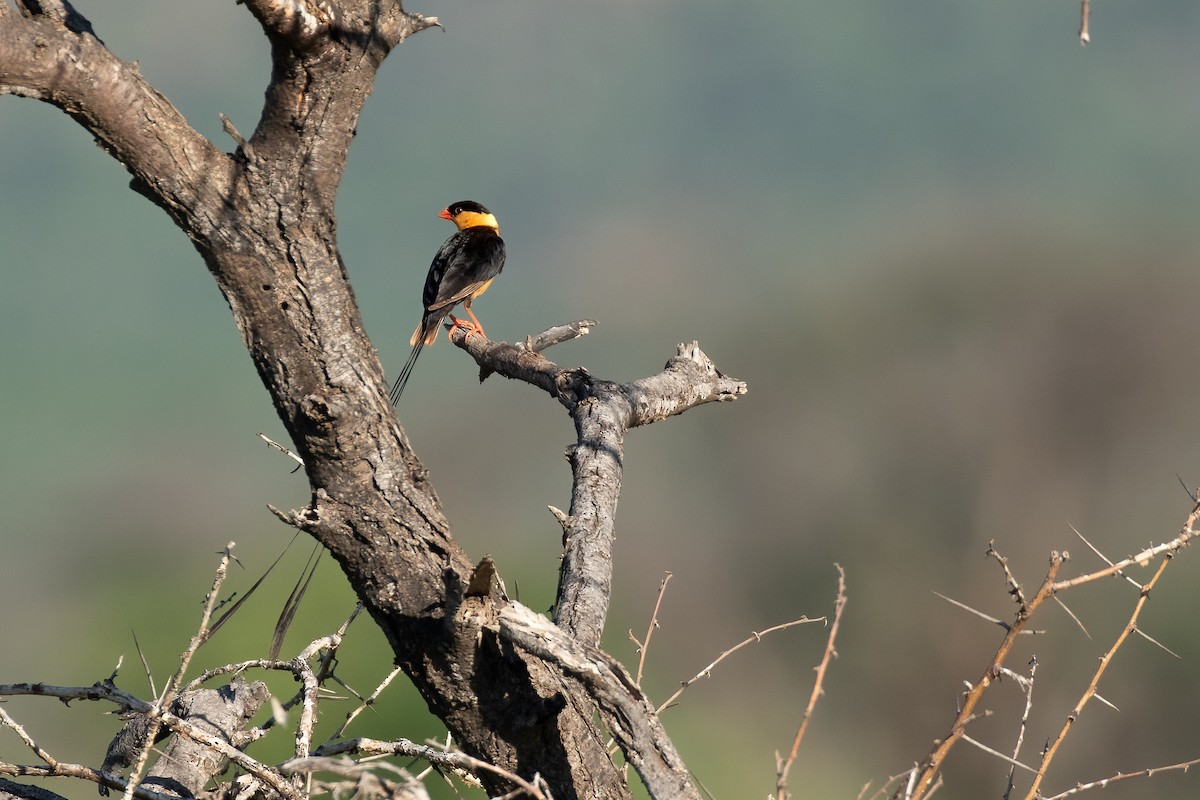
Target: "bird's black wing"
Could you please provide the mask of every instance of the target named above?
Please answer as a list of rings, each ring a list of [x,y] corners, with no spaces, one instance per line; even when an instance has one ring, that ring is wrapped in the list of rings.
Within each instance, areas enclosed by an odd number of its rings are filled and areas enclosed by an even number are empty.
[[[479,288],[499,275],[503,268],[506,254],[504,242],[493,229],[485,227],[473,227],[457,232],[446,241],[435,256],[428,275],[423,294],[423,302],[427,312],[450,308],[474,294]]]

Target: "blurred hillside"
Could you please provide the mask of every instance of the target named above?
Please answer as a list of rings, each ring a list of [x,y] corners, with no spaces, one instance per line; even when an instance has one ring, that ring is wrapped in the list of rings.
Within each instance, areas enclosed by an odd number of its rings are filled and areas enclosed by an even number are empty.
[[[976,681],[1000,632],[935,598],[936,590],[1003,618],[1012,610],[998,569],[982,555],[992,539],[1028,586],[1041,579],[1050,549],[1071,550],[1070,574],[1096,567],[1071,525],[1114,558],[1174,535],[1191,505],[1176,477],[1200,485],[1200,377],[1190,363],[1200,271],[1199,6],[1188,1],[1095,5],[1090,48],[1076,45],[1078,3],[684,3],[427,0],[410,8],[439,16],[446,28],[418,34],[390,56],[362,119],[339,201],[339,239],[368,328],[390,375],[404,361],[430,256],[451,230],[434,215],[449,202],[473,197],[497,211],[510,252],[508,270],[476,308],[492,336],[510,340],[577,317],[600,320],[593,334],[550,355],[610,379],[632,379],[658,371],[680,341],[696,339],[724,372],[748,381],[749,394],[630,434],[608,644],[632,663],[628,629],[643,635],[663,572],[674,572],[648,662],[647,692],[659,700],[749,631],[832,610],[838,561],[847,569],[850,598],[838,654],[791,783],[811,797],[847,798],[912,764],[948,726],[963,681]],[[0,681],[39,680],[76,686],[106,677],[123,654],[122,687],[146,693],[130,631],[136,632],[161,684],[194,628],[219,548],[232,539],[244,566],[230,586],[244,592],[292,536],[264,507],[304,505],[306,484],[253,434],[284,438],[223,303],[197,255],[160,211],[127,189],[127,175],[63,114],[33,101],[0,97],[0,323],[6,440],[0,460]],[[498,377],[480,386],[464,355],[443,344],[423,357],[399,413],[472,557],[492,553],[509,588],[535,609],[551,604],[561,535],[544,506],[568,504],[569,472],[561,456],[574,433],[557,403]],[[1123,712],[1090,706],[1048,787],[1198,756],[1194,713],[1200,641],[1184,611],[1200,600],[1200,565],[1186,552],[1160,585],[1142,624],[1183,659],[1138,642],[1123,651],[1101,692]],[[763,797],[773,787],[773,752],[790,744],[825,636],[814,626],[782,634],[731,658],[665,717],[685,758],[715,798]],[[226,150],[218,112],[252,131],[269,71],[266,42],[246,10],[234,4],[77,2],[101,36]],[[1011,667],[1037,652],[1040,680],[1028,752],[1058,728],[1135,598],[1114,580],[1066,598],[1093,638],[1052,610]],[[5,708],[59,757],[96,764],[117,721],[101,711],[12,701]],[[299,541],[249,608],[201,652],[204,666],[263,654],[280,605],[312,547]],[[336,627],[353,606],[340,573],[324,563],[284,652]],[[420,739],[437,733],[409,691],[397,685],[359,733]],[[963,747],[948,768],[945,798],[1000,796],[1004,766]],[[391,669],[381,638],[361,619],[343,655],[346,677],[364,694]],[[1009,750],[1019,696],[1003,686],[973,736]],[[1195,794],[1195,775],[1166,775],[1105,790],[1108,800]],[[0,758],[30,760],[12,735],[0,737]]]

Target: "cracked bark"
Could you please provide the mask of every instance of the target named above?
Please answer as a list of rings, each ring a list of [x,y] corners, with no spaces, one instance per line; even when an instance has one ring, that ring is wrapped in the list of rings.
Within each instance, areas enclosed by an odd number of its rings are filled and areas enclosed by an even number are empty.
[[[0,1],[0,92],[53,103],[89,131],[131,174],[131,187],[167,212],[194,245],[224,296],[252,361],[306,468],[312,502],[288,518],[328,549],[385,635],[398,662],[465,751],[525,777],[541,774],[559,798],[628,798],[630,789],[607,753],[605,733],[592,722],[598,694],[549,652],[535,652],[501,635],[499,621],[509,601],[494,591],[482,597],[468,591],[473,565],[454,540],[436,493],[387,400],[387,383],[359,315],[336,243],[334,201],[358,118],[380,64],[395,46],[438,20],[407,12],[395,0],[245,0],[270,41],[273,67],[261,117],[253,133],[228,154],[191,128],[171,103],[143,79],[135,65],[116,58],[66,0],[17,0],[15,8]],[[565,530],[565,556],[555,620],[584,647],[598,644],[610,592],[612,535],[625,432],[702,402],[735,398],[746,386],[721,375],[695,345],[683,346],[661,375],[625,385],[596,380],[582,370],[560,369],[529,348],[454,337],[484,368],[543,387],[572,411],[578,439],[571,458],[575,484]],[[641,774],[653,797],[699,797],[674,763],[660,786],[658,773]],[[657,757],[627,750],[627,759],[637,767]],[[485,775],[487,790],[498,795],[510,787]],[[625,748],[640,747],[635,737],[620,740]]]

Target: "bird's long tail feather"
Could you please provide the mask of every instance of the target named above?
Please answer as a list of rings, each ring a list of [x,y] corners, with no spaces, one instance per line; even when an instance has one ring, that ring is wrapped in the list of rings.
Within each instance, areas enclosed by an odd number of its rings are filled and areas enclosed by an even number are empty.
[[[393,406],[397,404],[404,390],[416,361],[425,343],[423,340],[418,339],[411,352],[410,356],[392,387],[389,397]]]

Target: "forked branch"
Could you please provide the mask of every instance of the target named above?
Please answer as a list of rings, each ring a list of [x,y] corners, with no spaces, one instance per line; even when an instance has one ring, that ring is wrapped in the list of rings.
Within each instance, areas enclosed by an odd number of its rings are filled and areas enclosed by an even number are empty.
[[[734,400],[748,391],[745,383],[722,374],[695,341],[678,345],[676,354],[658,374],[626,384],[595,378],[582,368],[562,368],[531,348],[490,341],[454,328],[450,340],[471,354],[484,372],[494,372],[542,388],[567,408],[575,423],[577,442],[568,452],[574,480],[570,510],[560,521],[564,530],[564,552],[553,621],[588,647],[600,644],[611,594],[615,508],[621,490],[625,436],[630,428],[650,424],[702,404]]]

